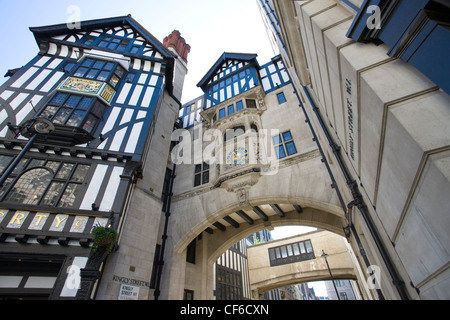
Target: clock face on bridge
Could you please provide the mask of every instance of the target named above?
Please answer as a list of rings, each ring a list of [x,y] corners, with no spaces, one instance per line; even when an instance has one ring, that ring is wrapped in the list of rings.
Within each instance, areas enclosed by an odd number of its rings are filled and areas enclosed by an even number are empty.
[[[228,154],[226,163],[230,166],[236,166],[240,165],[245,164],[247,156],[248,156],[248,152],[245,148],[241,147],[237,147],[239,148],[236,148]]]

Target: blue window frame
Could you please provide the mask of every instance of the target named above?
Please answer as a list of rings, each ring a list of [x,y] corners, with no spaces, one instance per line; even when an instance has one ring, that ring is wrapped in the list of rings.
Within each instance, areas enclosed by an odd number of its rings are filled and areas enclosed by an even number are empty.
[[[285,103],[287,101],[285,96],[283,92],[279,93],[278,92],[277,96],[279,104]]]
[[[236,111],[239,111],[244,109],[243,103],[242,101],[238,101],[236,104]]]
[[[234,113],[234,105],[231,105],[227,107],[227,111],[228,115],[230,115]]]
[[[221,119],[225,117],[226,115],[226,113],[225,108],[223,108],[219,110],[219,119]]]
[[[286,131],[280,135],[273,137],[273,142],[275,149],[277,157],[277,159],[281,159],[292,155],[297,153],[297,151],[292,135],[290,131]]]

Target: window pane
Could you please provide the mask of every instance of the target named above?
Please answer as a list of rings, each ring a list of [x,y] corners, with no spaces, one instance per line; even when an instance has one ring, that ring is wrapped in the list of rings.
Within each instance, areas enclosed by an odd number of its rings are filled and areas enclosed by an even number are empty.
[[[97,119],[97,118],[90,114],[89,114],[86,120],[86,121],[83,126],[83,130],[88,131],[86,132],[91,133],[96,123]]]
[[[115,50],[118,46],[118,44],[113,42],[111,43],[107,46],[107,48]]]
[[[102,69],[105,64],[105,62],[101,61],[96,61],[93,67],[93,68],[98,69]]]
[[[95,37],[89,36],[88,36],[85,41],[85,44],[89,45],[93,43],[96,39]]]
[[[122,40],[120,43],[119,48],[118,46],[118,50],[124,50],[128,47],[129,43],[129,40]]]
[[[61,106],[67,98],[70,95],[66,94],[63,94],[59,93],[55,95],[51,102],[52,105]]]
[[[76,110],[72,115],[69,120],[68,120],[66,125],[68,126],[72,126],[77,127],[81,125],[83,119],[84,119],[86,112],[84,111]]]
[[[225,109],[225,108],[221,109],[219,111],[219,119],[221,119],[225,117],[226,116]]]
[[[82,182],[84,181],[85,177],[86,177],[90,167],[89,165],[78,165],[72,177],[71,181]]]
[[[88,110],[92,104],[95,98],[90,98],[84,97],[81,101],[77,106],[77,109]]]
[[[114,87],[116,87],[116,86],[120,79],[114,74],[111,78],[109,82],[110,85]]]
[[[286,155],[283,145],[282,145],[275,147],[276,155],[278,159],[280,159],[286,157]]]
[[[65,124],[66,121],[70,114],[72,110],[71,109],[61,108],[55,117],[54,122],[54,123],[59,124]]]
[[[201,172],[202,165],[200,164],[199,164],[195,166],[195,173],[197,173]]]
[[[76,96],[72,95],[66,102],[64,105],[65,107],[76,108],[76,107],[80,101],[81,100],[81,96]]]
[[[306,253],[305,247],[303,242],[301,242],[299,243],[300,247],[300,250],[302,254]]]
[[[284,93],[280,93],[278,94],[277,95],[277,96],[279,104],[281,104],[287,101],[286,100]]]
[[[280,248],[275,248],[276,253],[276,257],[277,259],[281,258],[281,255]]]
[[[114,65],[115,64],[111,62],[107,62],[103,68],[103,70],[109,71],[113,70]]]
[[[58,205],[58,207],[73,207],[76,197],[80,189],[81,185],[72,183],[67,186],[67,187]]]
[[[116,75],[120,78],[122,78],[123,74],[124,76],[125,71],[122,67],[118,66],[115,72]]]
[[[285,142],[289,141],[293,139],[290,131],[285,132],[283,134],[283,138]]]
[[[288,256],[292,256],[293,254],[291,245],[287,245]]]
[[[13,171],[12,174],[18,174],[25,169],[27,163],[29,159],[22,159],[16,166]]]
[[[309,253],[313,251],[312,248],[311,242],[308,240],[306,242],[305,240],[306,250],[308,253]]]
[[[281,138],[279,135],[274,137],[273,138],[273,142],[275,146],[280,144],[282,143]]]
[[[209,171],[205,171],[203,174],[202,184],[209,183]]]
[[[286,142],[286,147],[287,153],[288,155],[292,155],[296,153],[297,153],[297,152],[294,142],[288,142],[287,144]]]
[[[55,173],[58,169],[61,163],[61,162],[52,161],[48,161],[46,165],[44,165],[48,168],[49,168]]]
[[[228,109],[227,112],[228,110],[228,115],[230,115],[234,113],[234,105],[230,105],[229,107],[228,105]]]
[[[50,186],[50,187],[46,194],[41,203],[43,205],[54,206],[56,205],[61,192],[64,186],[64,182],[53,182]]]
[[[287,256],[286,247],[284,246],[282,247],[281,248],[281,253],[283,258],[286,258]]]
[[[242,101],[238,101],[236,104],[236,111],[239,111],[243,109],[244,107],[243,108],[243,103]]]
[[[195,174],[194,182],[194,186],[199,186],[201,183],[201,174],[197,174],[196,176]]]
[[[246,100],[247,108],[254,108],[258,107],[256,105],[256,101],[252,99],[248,99]]]
[[[110,73],[111,72],[103,71],[97,76],[97,80],[102,81],[106,81]]]
[[[274,249],[270,248],[269,250],[269,254],[270,260],[275,260],[275,256]]]
[[[88,68],[82,67],[78,68],[77,70],[74,74],[75,77],[84,77],[84,76],[88,70]]]
[[[41,113],[41,117],[51,120],[53,118],[56,113],[58,109],[58,107],[52,106],[47,106],[45,110]]]
[[[297,243],[294,243],[293,245],[294,255],[299,255],[300,253],[299,248]]]
[[[92,66],[95,62],[95,60],[93,59],[85,59],[85,60],[82,64],[83,67],[87,67],[88,68],[92,67]]]
[[[65,163],[64,164],[56,176],[57,179],[67,179],[69,176],[75,164]]]
[[[86,76],[86,78],[91,79],[95,79],[97,75],[99,72],[99,71],[95,69],[91,69],[93,70],[90,70]]]
[[[12,189],[5,198],[5,202],[15,202],[25,204],[37,204],[41,197],[51,180],[52,176],[51,172],[47,169],[43,168],[36,168],[38,169],[33,169],[23,174],[16,183]]]

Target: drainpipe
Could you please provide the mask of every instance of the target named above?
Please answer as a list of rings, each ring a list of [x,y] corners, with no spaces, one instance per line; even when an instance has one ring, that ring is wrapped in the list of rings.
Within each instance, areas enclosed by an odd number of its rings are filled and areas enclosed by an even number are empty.
[[[165,222],[164,229],[162,237],[162,241],[159,258],[157,266],[157,271],[155,288],[154,295],[154,300],[158,300],[160,295],[160,284],[162,275],[162,271],[164,264],[164,255],[167,238],[167,234],[169,223],[169,219],[171,214],[170,209],[171,203],[171,199],[173,195],[173,188],[174,180],[176,176],[175,174],[176,166],[177,165],[173,164],[172,172],[169,181],[168,192],[165,203],[166,212],[165,213]]]
[[[380,253],[395,286],[402,300],[408,300],[409,298],[404,286],[404,282],[400,279],[385,247],[371,218],[358,187],[356,180],[352,180],[347,168],[344,164],[340,154],[340,147],[334,142],[327,129],[319,112],[319,110],[313,101],[306,87],[302,86],[305,93],[321,126],[322,129],[325,134],[341,170],[346,180],[347,185],[351,192],[353,199],[349,204],[349,208],[356,206],[359,210]],[[360,251],[364,258],[366,265],[369,266],[369,262],[363,248],[356,231],[351,221],[350,222],[350,228],[360,248]],[[383,297],[380,289],[376,289],[380,298]],[[302,107],[306,117],[307,117],[305,109],[302,103]],[[332,177],[336,190],[338,190],[333,177]],[[347,212],[344,204],[343,209]],[[316,139],[318,146],[320,142]],[[297,91],[295,91],[298,98],[299,98]],[[328,172],[331,173],[331,172],[328,168]],[[311,123],[310,128],[312,129]]]

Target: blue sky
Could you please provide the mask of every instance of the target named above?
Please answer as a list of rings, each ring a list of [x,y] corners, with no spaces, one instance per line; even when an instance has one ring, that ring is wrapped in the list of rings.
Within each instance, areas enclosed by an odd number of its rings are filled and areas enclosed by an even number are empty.
[[[22,0],[0,0],[0,38],[1,42],[0,57],[0,84],[7,80],[4,76],[7,70],[23,66],[38,53],[38,48],[29,27],[34,27],[65,23],[71,19],[75,12],[68,10],[73,6],[78,6],[80,14],[80,21],[120,16],[129,14],[157,38],[161,41],[174,30],[179,30],[192,49],[188,59],[189,72],[186,78],[182,100],[183,104],[199,96],[203,93],[196,85],[224,51],[232,52],[257,53],[259,64],[265,64],[278,53],[273,52],[257,5],[256,0],[107,0],[42,0],[38,1]]]

